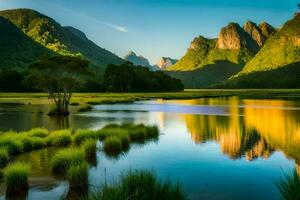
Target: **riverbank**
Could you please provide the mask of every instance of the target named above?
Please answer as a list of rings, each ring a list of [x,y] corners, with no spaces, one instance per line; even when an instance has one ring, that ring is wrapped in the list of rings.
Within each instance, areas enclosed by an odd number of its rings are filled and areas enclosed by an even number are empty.
[[[212,97],[224,97],[237,96],[241,98],[264,99],[300,99],[300,89],[239,89],[235,90],[213,89],[190,89],[183,92],[159,93],[74,93],[70,103],[74,105],[83,104],[81,105],[87,104],[91,105],[100,104],[128,103],[136,101],[156,99],[192,99]],[[48,95],[45,93],[0,93],[0,103],[7,104],[47,104],[52,103],[51,99],[48,99]]]

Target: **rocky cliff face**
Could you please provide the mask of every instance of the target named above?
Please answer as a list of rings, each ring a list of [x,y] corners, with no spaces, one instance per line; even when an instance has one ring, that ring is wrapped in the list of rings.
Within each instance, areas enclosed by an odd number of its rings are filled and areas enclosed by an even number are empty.
[[[218,49],[229,50],[235,50],[246,49],[254,53],[255,53],[259,50],[259,46],[255,40],[236,23],[230,23],[229,25],[223,28],[222,29],[220,33],[218,38],[217,47]]]
[[[248,33],[252,38],[252,39],[256,41],[256,42],[260,47],[263,46],[267,38],[263,35],[260,29],[254,22],[248,21],[244,24],[243,28],[244,30],[244,31]]]
[[[271,37],[273,34],[277,32],[275,28],[269,24],[265,22],[263,22],[258,25],[260,26],[258,26],[262,34],[267,38]]]
[[[171,57],[162,57],[156,64],[156,66],[160,68],[162,70],[164,70],[169,67],[175,64],[178,60],[170,58]]]

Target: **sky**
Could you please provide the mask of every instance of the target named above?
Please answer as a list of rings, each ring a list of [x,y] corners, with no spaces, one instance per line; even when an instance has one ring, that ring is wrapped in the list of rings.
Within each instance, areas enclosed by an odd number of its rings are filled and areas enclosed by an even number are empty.
[[[0,0],[0,10],[16,8],[29,8],[34,9],[54,19],[64,26],[72,26],[79,29],[85,33],[89,39],[93,41],[100,46],[122,57],[131,50],[149,59],[150,63],[156,63],[160,57],[170,57],[178,59],[184,55],[190,43],[196,36],[201,35],[210,38],[216,38],[221,28],[225,26],[230,22],[237,22],[242,25],[245,21],[250,20],[258,23],[265,21],[276,27],[281,27],[288,19],[292,18],[294,13],[297,9],[298,0],[253,0],[249,1],[245,0]]]

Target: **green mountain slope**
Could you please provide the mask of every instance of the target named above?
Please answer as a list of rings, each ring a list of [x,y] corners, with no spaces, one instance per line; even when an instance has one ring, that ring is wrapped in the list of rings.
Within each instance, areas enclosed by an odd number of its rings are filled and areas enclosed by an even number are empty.
[[[258,27],[251,22],[247,22],[245,26],[245,30],[236,23],[230,23],[220,31],[218,39],[207,39],[201,36],[195,38],[187,52],[176,64],[168,68],[169,74],[177,78],[181,79],[185,86],[189,88],[200,88],[211,87],[227,80],[228,78],[237,73],[244,67],[247,62],[253,58],[255,54],[259,51],[260,47],[264,41],[260,41],[260,46],[257,42],[260,40],[256,40],[256,32],[259,32],[265,40],[265,36],[261,34]]]
[[[187,71],[194,70],[204,65],[205,59],[210,50],[214,48],[216,44],[216,39],[208,39],[201,36],[199,36],[192,41],[190,46],[186,53],[175,65],[168,67],[167,71]]]
[[[219,84],[225,81],[234,74],[238,73],[242,68],[243,66],[239,64],[232,63],[228,61],[216,61],[215,63],[207,65],[201,68],[191,71],[170,71],[164,72],[171,76],[180,80],[181,80],[185,87],[186,88],[209,88]]]
[[[253,72],[262,71],[266,71],[276,69],[280,67],[286,66],[290,64],[295,63],[300,61],[300,14],[297,14],[293,19],[289,21],[276,33],[270,38],[266,42],[262,48],[252,60],[248,62],[242,71],[238,76],[245,74],[248,74]]]
[[[87,38],[84,33],[74,28],[70,27],[63,27],[52,19],[33,10],[27,9],[18,9],[14,10],[10,10],[0,11],[0,16],[4,17],[10,21],[18,27],[28,36],[37,42],[51,50],[57,53],[64,55],[70,55],[81,56],[90,61],[96,65],[105,66],[109,64],[118,64],[123,62],[123,60],[117,56],[110,52],[98,46]]]
[[[33,40],[27,36],[20,30],[16,26],[6,19],[0,16],[0,69],[5,69],[9,70],[14,69],[20,69],[25,67],[29,64],[39,59],[55,55],[56,54]]]

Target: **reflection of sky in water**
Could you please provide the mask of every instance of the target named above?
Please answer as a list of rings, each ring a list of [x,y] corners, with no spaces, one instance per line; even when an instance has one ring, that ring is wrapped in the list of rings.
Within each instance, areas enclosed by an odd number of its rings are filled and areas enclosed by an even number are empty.
[[[157,101],[141,102],[133,104],[102,105],[94,106],[91,112],[72,114],[68,119],[63,121],[51,119],[46,115],[31,114],[23,108],[22,113],[6,113],[0,116],[0,128],[8,129],[17,125],[20,130],[37,126],[44,126],[54,129],[61,126],[76,128],[88,128],[97,129],[111,122],[128,122],[154,124],[158,125],[162,134],[157,142],[151,142],[141,145],[136,144],[132,145],[128,152],[116,159],[108,157],[101,152],[97,153],[98,165],[90,169],[90,183],[97,188],[106,181],[110,183],[116,181],[121,172],[131,169],[147,169],[154,170],[160,178],[168,178],[182,183],[190,199],[229,199],[258,200],[273,199],[279,194],[273,181],[283,174],[281,172],[297,167],[300,162],[300,123],[299,102],[276,100],[240,100],[236,98],[213,98],[215,99]],[[29,192],[29,199],[58,199],[58,196],[66,196],[68,186],[63,182],[52,187],[44,188],[34,187]],[[37,159],[35,165],[44,166],[38,164],[44,159]],[[5,123],[1,119],[15,121]],[[44,151],[43,156],[47,155]]]

